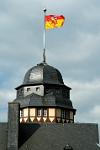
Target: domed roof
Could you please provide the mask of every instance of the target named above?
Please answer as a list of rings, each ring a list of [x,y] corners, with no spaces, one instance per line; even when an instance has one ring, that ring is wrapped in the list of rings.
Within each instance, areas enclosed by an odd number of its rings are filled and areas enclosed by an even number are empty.
[[[35,66],[28,70],[25,75],[24,79],[23,84],[39,84],[43,83],[54,84],[64,84],[63,81],[61,73],[55,68],[51,66],[46,63],[39,63],[41,64],[37,64],[37,66]]]

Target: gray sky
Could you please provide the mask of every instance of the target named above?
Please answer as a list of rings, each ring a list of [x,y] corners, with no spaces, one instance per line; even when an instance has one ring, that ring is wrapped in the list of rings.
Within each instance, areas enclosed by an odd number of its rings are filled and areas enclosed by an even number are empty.
[[[65,84],[72,88],[71,95],[71,99],[75,108],[77,109],[76,117],[75,122],[95,122],[100,124],[100,60],[100,0],[54,0],[56,1],[46,0],[4,0],[0,2],[0,121],[7,121],[7,105],[8,101],[12,101],[16,96],[16,91],[13,89],[22,83],[26,71],[33,66],[42,61],[43,41],[43,8],[46,7],[48,11],[47,10],[47,14],[64,15],[66,19],[63,27],[58,29],[54,29],[47,31],[46,36],[47,52],[46,50],[47,59],[47,63],[59,69],[62,74]]]

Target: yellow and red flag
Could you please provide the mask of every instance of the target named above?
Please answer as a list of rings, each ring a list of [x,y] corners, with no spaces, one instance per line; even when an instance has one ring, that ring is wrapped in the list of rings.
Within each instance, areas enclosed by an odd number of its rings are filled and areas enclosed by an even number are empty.
[[[45,16],[45,28],[47,29],[58,28],[63,26],[65,19],[66,18],[62,15],[58,16],[54,15],[47,15],[49,16]]]

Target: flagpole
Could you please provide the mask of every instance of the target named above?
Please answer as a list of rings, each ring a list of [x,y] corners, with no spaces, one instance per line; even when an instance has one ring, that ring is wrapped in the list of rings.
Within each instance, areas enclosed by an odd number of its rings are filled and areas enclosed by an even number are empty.
[[[43,62],[46,63],[46,53],[45,55],[46,51],[46,34],[45,21],[46,11],[48,10],[44,9],[43,12],[44,10],[44,25],[43,38]]]

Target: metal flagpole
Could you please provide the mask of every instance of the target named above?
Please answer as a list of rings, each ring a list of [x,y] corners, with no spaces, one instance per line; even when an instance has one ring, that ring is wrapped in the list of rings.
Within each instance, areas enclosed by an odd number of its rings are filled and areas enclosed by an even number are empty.
[[[46,51],[46,34],[45,21],[46,11],[48,10],[44,9],[43,12],[44,10],[44,26],[43,39],[43,62],[46,63],[46,53],[45,55]]]

